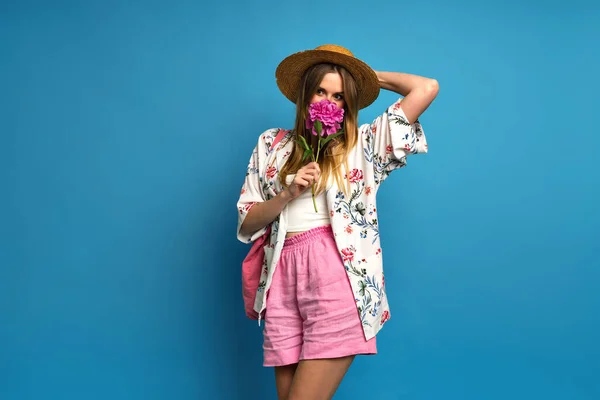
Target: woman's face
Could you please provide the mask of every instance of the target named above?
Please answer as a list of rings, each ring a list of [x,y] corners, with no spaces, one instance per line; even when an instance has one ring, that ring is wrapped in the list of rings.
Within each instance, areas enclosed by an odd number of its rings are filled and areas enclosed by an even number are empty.
[[[340,108],[344,108],[345,103],[344,99],[342,78],[338,72],[330,72],[325,75],[316,92],[313,96],[310,102],[312,104],[326,99],[336,104]]]

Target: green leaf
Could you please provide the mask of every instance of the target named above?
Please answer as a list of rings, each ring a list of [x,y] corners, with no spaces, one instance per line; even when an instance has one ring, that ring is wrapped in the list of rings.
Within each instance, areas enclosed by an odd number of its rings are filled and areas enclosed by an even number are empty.
[[[311,149],[307,142],[306,143],[306,139],[302,136],[299,136],[302,142],[302,145],[305,149],[310,151]]]
[[[303,136],[299,136],[301,140],[300,141],[301,146],[305,149],[304,150],[302,161],[305,161],[308,157],[313,155],[313,151],[311,147]]]
[[[304,152],[302,160],[303,162],[311,155],[311,151],[309,149],[305,149]]]
[[[322,131],[322,125],[321,121],[317,120],[316,120],[314,125],[316,129],[319,136],[321,135]]]

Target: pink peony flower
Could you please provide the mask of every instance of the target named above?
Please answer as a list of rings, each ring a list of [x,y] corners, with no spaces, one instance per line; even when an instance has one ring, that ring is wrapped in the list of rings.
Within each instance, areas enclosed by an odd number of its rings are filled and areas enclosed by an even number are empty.
[[[308,114],[306,121],[306,127],[313,135],[318,137],[318,143],[315,156],[315,151],[304,136],[300,135],[297,142],[303,147],[304,151],[303,161],[310,156],[314,162],[318,162],[320,153],[324,146],[331,140],[344,133],[341,125],[344,119],[344,110],[325,98],[324,100],[309,105]],[[315,212],[318,212],[315,197],[315,184],[313,183],[312,187],[313,203]]]
[[[321,131],[321,136],[324,137],[337,133],[340,129],[344,118],[344,109],[340,108],[334,103],[324,99],[322,101],[310,104],[309,109],[309,114],[306,121],[306,128],[311,130],[312,134],[316,136],[319,134],[315,122],[319,120],[322,126]]]

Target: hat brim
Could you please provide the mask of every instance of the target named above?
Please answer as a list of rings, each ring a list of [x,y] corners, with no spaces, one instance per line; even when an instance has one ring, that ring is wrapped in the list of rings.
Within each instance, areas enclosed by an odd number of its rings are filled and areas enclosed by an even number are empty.
[[[306,50],[291,55],[285,58],[278,66],[276,70],[276,80],[279,88],[286,98],[287,98],[295,104],[297,100],[302,78],[307,69],[316,64],[323,63],[330,63],[339,65],[345,68],[352,76],[356,83],[359,95],[358,102],[359,109],[365,108],[374,102],[380,94],[380,85],[375,71],[362,61],[354,57],[333,51],[323,50]]]

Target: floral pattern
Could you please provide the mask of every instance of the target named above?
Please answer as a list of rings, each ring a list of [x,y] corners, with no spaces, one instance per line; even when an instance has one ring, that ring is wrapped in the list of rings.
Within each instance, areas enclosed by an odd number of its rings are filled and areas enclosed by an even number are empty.
[[[350,189],[348,196],[334,184],[327,192],[327,203],[329,208],[331,223],[338,249],[349,279],[366,340],[372,338],[391,317],[386,292],[383,270],[383,262],[377,213],[376,195],[379,188],[392,171],[407,166],[406,159],[408,155],[428,152],[427,143],[420,122],[409,123],[398,100],[389,107],[370,124],[361,125],[359,129],[360,141],[348,158],[348,169],[345,174]],[[266,227],[249,235],[242,235],[239,229],[250,208],[258,202],[268,200],[284,189],[277,178],[279,169],[285,162],[292,146],[289,133],[277,147],[276,151],[270,147],[280,129],[269,129],[261,135],[251,157],[238,203],[238,239],[248,244],[264,233]],[[270,243],[265,248],[265,261],[254,309],[261,315],[265,308],[266,298],[285,238],[287,222],[286,208],[272,224]]]
[[[361,239],[366,239],[369,232],[372,232],[374,244],[379,235],[379,230],[377,224],[376,209],[372,204],[368,209],[362,199],[367,198],[370,193],[366,193],[369,186],[365,186],[363,178],[362,171],[354,168],[348,175],[349,182],[353,184],[350,198],[347,200],[342,191],[337,191],[336,198],[334,205],[334,212],[341,213],[343,218],[349,220],[350,222],[346,230],[350,234],[354,232],[354,228],[359,228]]]

